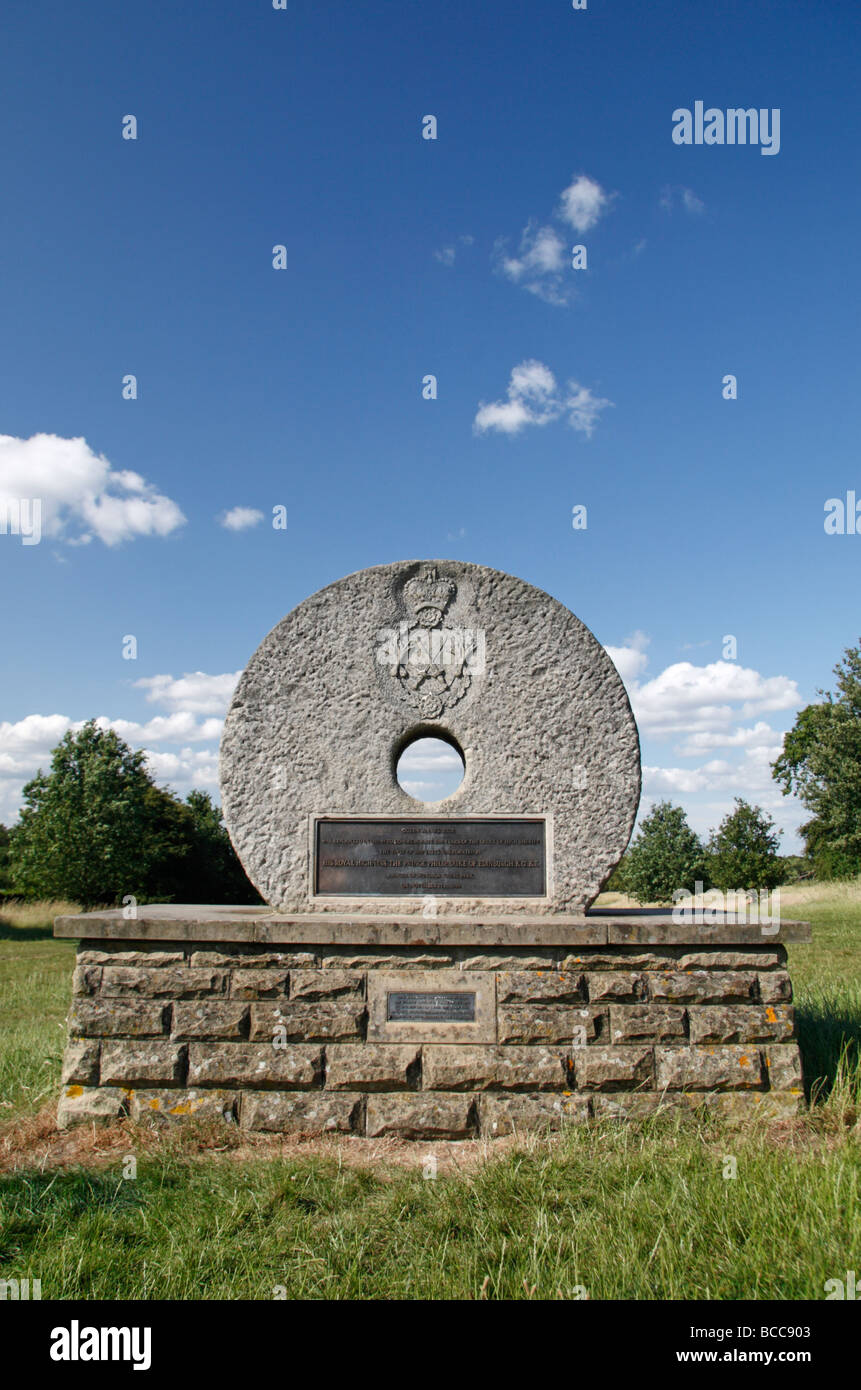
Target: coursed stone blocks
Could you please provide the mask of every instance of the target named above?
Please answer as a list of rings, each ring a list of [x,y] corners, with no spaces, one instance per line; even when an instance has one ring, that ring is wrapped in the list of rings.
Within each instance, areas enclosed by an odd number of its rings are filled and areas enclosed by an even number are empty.
[[[359,1040],[364,1034],[365,1004],[332,1000],[297,1002],[291,1000],[277,1004],[251,1004],[250,1040],[254,1042],[292,1041]]]
[[[293,1045],[277,1048],[269,1044],[217,1043],[213,1044],[190,1043],[188,1050],[188,1085],[193,1086],[234,1086],[255,1089],[311,1088],[323,1085],[323,1056],[321,1047],[310,1045]]]
[[[187,1057],[186,1045],[173,1042],[140,1040],[132,1042],[111,1040],[102,1043],[100,1061],[100,1081],[102,1085],[128,1087],[174,1085],[184,1081]]]
[[[445,1091],[497,1089],[542,1090],[571,1088],[571,1062],[567,1050],[540,1046],[521,1047],[515,1046],[450,1046],[425,1045],[422,1050],[423,1084],[426,1089]]]
[[[553,1095],[541,1092],[536,1094],[515,1094],[483,1093],[479,1102],[481,1133],[487,1137],[499,1137],[513,1133],[540,1130],[556,1131],[573,1122],[581,1122],[591,1117],[591,1098],[569,1094]]]
[[[571,1120],[637,1117],[662,1107],[705,1107],[728,1118],[789,1116],[804,1102],[785,947],[696,948],[633,945],[503,950],[458,948],[444,955],[418,945],[395,952],[368,949],[268,950],[219,941],[217,950],[163,950],[164,943],[124,941],[101,952],[86,942],[79,951],[63,1074],[62,1125],[122,1117],[171,1121],[195,1114],[222,1116],[250,1131],[390,1135],[420,1138],[486,1136],[562,1127]],[[472,1021],[410,1020],[400,1008],[389,1018],[388,997],[401,992],[425,1004],[439,993],[471,1001]]]
[[[748,1088],[763,1087],[763,1061],[756,1047],[730,1046],[692,1046],[687,1048],[655,1048],[656,1087],[660,1090],[693,1089],[700,1090]]]
[[[169,1025],[171,1005],[164,1001],[151,1003],[138,1000],[126,1001],[99,998],[95,999],[76,999],[73,1003],[69,1021],[70,1032],[75,1035],[90,1037],[104,1036],[151,1037],[163,1034]]]
[[[327,1133],[362,1133],[365,1099],[364,1094],[350,1094],[274,1092],[266,1093],[252,1091],[243,1093],[240,1114],[240,1127],[245,1130],[290,1133],[322,1134]]]
[[[423,1092],[411,1094],[371,1094],[366,1099],[366,1133],[369,1139],[391,1135],[409,1139],[463,1139],[476,1136],[478,1132],[478,1107],[474,1095],[445,1095]]]
[[[594,1089],[622,1089],[651,1084],[653,1077],[653,1049],[641,1046],[612,1046],[578,1049],[574,1054],[574,1068],[577,1090],[588,1091]]]
[[[413,1045],[381,1044],[377,1046],[360,1044],[336,1044],[326,1048],[326,1088],[331,1090],[378,1091],[393,1091],[418,1088],[421,1081],[421,1049]]]

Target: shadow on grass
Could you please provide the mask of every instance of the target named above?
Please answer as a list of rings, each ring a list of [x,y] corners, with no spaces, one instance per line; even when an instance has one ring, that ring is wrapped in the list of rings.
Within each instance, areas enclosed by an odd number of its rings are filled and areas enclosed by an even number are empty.
[[[17,941],[31,941],[49,939],[53,939],[53,925],[49,923],[42,925],[16,926],[0,914],[0,940]]]
[[[845,1083],[847,1077],[847,1068],[857,1076],[861,1075],[861,1017],[844,1006],[829,1007],[826,1001],[807,1002],[797,1007],[796,1015],[804,1078],[805,1095],[808,1101],[825,1102],[839,1078]]]

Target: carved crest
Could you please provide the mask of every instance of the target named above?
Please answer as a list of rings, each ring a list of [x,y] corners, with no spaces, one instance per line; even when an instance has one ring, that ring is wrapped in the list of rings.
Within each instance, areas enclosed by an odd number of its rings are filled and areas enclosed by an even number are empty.
[[[478,634],[458,628],[443,627],[445,616],[457,593],[457,586],[454,580],[440,576],[435,566],[427,566],[406,584],[402,593],[411,618],[380,634],[381,644],[377,652],[378,661],[387,667],[389,677],[397,683],[401,693],[418,713],[425,718],[437,718],[461,700],[470,688],[473,676],[483,669],[484,644],[475,642]]]

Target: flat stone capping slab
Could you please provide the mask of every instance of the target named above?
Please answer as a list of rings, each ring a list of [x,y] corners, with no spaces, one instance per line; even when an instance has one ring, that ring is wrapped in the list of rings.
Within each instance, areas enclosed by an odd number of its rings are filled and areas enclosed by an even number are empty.
[[[312,944],[370,946],[488,946],[719,945],[766,945],[777,942],[805,942],[811,939],[810,922],[783,919],[778,926],[738,921],[727,913],[716,923],[690,924],[673,922],[672,913],[603,909],[578,916],[496,918],[488,915],[478,919],[449,915],[426,919],[373,914],[279,913],[264,906],[210,907],[162,904],[140,908],[135,918],[124,917],[122,908],[56,917],[54,925],[55,937],[88,940],[247,942],[257,944]]]

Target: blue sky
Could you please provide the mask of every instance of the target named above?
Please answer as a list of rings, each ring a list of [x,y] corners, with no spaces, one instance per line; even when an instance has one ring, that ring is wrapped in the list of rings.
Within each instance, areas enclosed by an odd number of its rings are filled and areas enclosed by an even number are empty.
[[[70,723],[102,715],[151,754],[156,775],[179,790],[216,784],[218,730],[235,674],[278,618],[316,589],[359,567],[405,558],[458,557],[512,572],[563,600],[612,651],[631,689],[646,765],[645,802],[670,796],[704,832],[742,795],[773,810],[790,850],[803,810],[782,798],[767,774],[782,734],[858,634],[859,535],[826,535],[823,504],[861,486],[858,458],[858,18],[855,4],[631,2],[432,3],[221,3],[6,3],[0,68],[3,204],[0,220],[0,503],[41,496],[44,534],[37,546],[0,534],[4,669],[0,713],[0,819],[14,819],[22,786]],[[672,113],[701,101],[714,108],[780,109],[780,147],[674,144]],[[263,517],[233,530],[223,518],[240,507]],[[588,269],[570,268],[572,245],[587,246]],[[587,530],[571,528],[575,504],[587,506]],[[737,660],[721,660],[724,635],[736,637]],[[437,140],[421,138],[425,115],[437,116]],[[723,399],[724,375],[737,376],[738,399]],[[137,140],[121,138],[125,115],[137,117]],[[437,399],[422,399],[425,375],[437,376]],[[287,246],[287,269],[272,268],[275,245]],[[123,660],[124,636],[136,636],[137,660]],[[137,376],[137,400],[121,395],[127,373]],[[286,530],[270,525],[277,505],[286,508]]]

